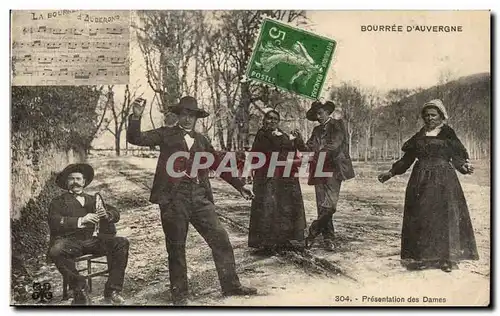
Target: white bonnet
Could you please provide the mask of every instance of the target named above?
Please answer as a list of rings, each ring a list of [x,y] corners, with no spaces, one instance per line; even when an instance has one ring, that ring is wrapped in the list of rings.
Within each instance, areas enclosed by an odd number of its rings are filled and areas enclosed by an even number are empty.
[[[443,115],[446,121],[448,119],[448,115],[443,103],[440,99],[435,99],[430,101],[429,101],[424,104],[421,111],[423,112],[425,108],[430,107],[434,107],[438,109]]]

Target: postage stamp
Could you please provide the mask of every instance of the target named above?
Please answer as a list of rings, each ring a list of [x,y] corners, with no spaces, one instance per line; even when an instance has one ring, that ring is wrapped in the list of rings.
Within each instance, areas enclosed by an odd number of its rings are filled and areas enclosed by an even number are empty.
[[[310,99],[318,99],[324,84],[336,47],[336,41],[266,17],[263,22],[246,74],[248,79],[293,92]]]

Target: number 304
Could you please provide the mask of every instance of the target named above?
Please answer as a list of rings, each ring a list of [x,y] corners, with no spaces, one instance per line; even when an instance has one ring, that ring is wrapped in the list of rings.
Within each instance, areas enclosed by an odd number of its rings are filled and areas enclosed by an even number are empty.
[[[350,301],[350,300],[349,296],[335,296],[335,301],[337,302],[341,302]]]

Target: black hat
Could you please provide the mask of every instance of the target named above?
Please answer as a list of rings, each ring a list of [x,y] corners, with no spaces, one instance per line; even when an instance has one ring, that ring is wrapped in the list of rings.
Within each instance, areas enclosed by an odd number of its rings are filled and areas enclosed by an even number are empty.
[[[311,108],[307,111],[306,116],[307,119],[311,121],[317,121],[316,113],[318,109],[323,108],[329,112],[330,115],[334,110],[335,109],[335,105],[332,101],[328,101],[324,103],[322,103],[319,101],[315,101],[311,104]]]
[[[169,107],[171,112],[175,113],[176,114],[180,114],[181,110],[185,109],[191,111],[196,112],[196,116],[199,118],[204,118],[210,115],[209,114],[209,113],[204,110],[200,108],[198,108],[197,100],[193,97],[189,96],[186,96],[181,98],[178,104]]]
[[[67,166],[64,170],[57,175],[56,180],[56,184],[61,188],[67,190],[67,178],[69,174],[77,172],[82,173],[86,181],[84,187],[88,186],[92,182],[94,175],[94,169],[89,164],[81,163],[76,164],[71,164]]]

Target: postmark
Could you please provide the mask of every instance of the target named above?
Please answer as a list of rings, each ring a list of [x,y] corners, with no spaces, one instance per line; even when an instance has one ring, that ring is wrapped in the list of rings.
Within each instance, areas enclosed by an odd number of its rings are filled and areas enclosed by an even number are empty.
[[[336,47],[336,41],[301,29],[270,18],[266,16],[262,23],[246,73],[247,79],[270,86],[292,92],[309,99],[319,99]]]

